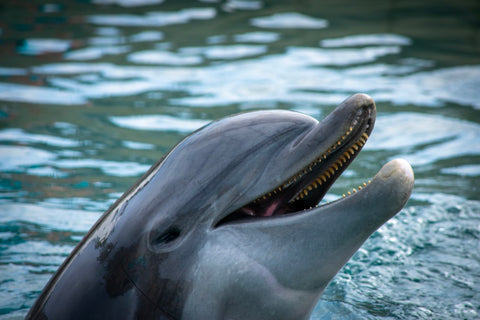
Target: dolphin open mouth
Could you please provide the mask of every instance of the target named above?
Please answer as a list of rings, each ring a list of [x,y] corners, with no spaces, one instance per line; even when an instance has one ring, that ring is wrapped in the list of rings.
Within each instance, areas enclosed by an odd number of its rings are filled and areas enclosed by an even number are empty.
[[[268,217],[289,214],[294,214],[317,206],[335,181],[347,168],[362,149],[373,129],[376,112],[374,103],[359,107],[347,123],[343,122],[337,140],[328,147],[321,150],[312,150],[314,160],[292,176],[287,176],[283,183],[265,193],[256,199],[239,208],[219,221],[216,226],[226,223],[248,220],[257,217]],[[359,185],[358,189],[363,188]]]

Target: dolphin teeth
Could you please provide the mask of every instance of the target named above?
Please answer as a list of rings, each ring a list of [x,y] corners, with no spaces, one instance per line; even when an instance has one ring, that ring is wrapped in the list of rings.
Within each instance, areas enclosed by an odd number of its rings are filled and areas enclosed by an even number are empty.
[[[344,198],[348,196],[353,194],[354,193],[358,192],[364,188],[366,185],[372,181],[370,179],[366,184],[364,181],[363,186],[361,185],[359,185],[358,188],[352,188],[352,191],[348,191],[346,194],[342,194],[343,199]]]
[[[367,133],[363,133],[344,153],[337,158],[337,160],[318,177],[301,191],[296,197],[294,201],[297,201],[308,196],[308,192],[321,186],[329,179],[349,160],[363,147],[369,137]],[[342,141],[346,140],[350,133],[353,132],[354,127],[350,126],[345,134],[323,154],[312,162],[308,167],[309,172],[313,172],[313,167],[323,160],[327,159],[327,155],[333,153],[338,147],[342,145]],[[359,191],[367,185],[367,183],[363,183],[363,187],[361,185],[341,196],[345,197],[348,196]],[[302,172],[293,178],[293,182],[289,180],[289,184],[295,182],[302,177],[307,174],[307,170],[303,168],[303,175]]]
[[[297,201],[308,196],[309,192],[323,185],[329,179],[335,176],[335,172],[340,170],[364,145],[369,137],[369,135],[365,132],[354,142],[352,142],[351,146],[342,154],[319,176],[308,185],[298,192],[293,201]],[[308,174],[314,171],[314,169],[318,164],[327,159],[327,156],[335,152],[337,148],[340,149],[343,143],[354,130],[355,124],[354,124],[348,128],[348,129],[341,138],[332,145],[330,147],[327,151],[322,154],[311,163],[289,179],[280,186],[267,194],[256,199],[253,203],[257,203],[260,200],[269,198],[283,191],[299,181]],[[353,191],[349,191],[341,196],[345,197],[357,192],[357,188],[353,188]],[[367,183],[363,183],[363,187],[358,185],[358,191],[367,185]]]

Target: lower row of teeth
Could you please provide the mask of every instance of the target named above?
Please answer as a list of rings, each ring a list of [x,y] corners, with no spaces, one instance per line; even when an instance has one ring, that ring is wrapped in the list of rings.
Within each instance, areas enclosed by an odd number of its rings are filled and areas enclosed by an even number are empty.
[[[346,194],[342,194],[343,199],[344,198],[355,193],[365,187],[372,182],[371,181],[370,179],[366,184],[365,182],[360,186],[357,187],[359,188],[353,188],[352,191],[348,191]],[[326,201],[326,204],[329,204],[330,202],[331,201]],[[321,205],[319,204],[315,207],[319,207]],[[308,208],[310,209],[314,208],[312,207]],[[308,209],[304,209],[304,211],[307,210],[309,210]]]
[[[355,188],[353,188],[352,191],[348,191],[347,194],[342,194],[342,197],[346,198],[345,197],[347,196],[357,192],[357,189]],[[367,186],[367,184],[371,183],[371,180],[369,180],[366,184],[364,181],[363,186],[358,186],[358,191],[360,191],[363,187]]]

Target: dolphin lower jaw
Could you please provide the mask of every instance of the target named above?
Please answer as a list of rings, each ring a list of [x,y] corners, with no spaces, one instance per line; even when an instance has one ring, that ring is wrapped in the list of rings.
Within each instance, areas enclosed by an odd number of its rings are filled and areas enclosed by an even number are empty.
[[[372,179],[369,183],[360,190],[350,195],[313,209],[306,211],[306,214],[294,216],[298,226],[307,225],[307,229],[313,230],[311,238],[315,238],[315,233],[327,233],[332,226],[338,226],[335,235],[330,237],[328,246],[324,243],[321,259],[315,263],[313,262],[314,252],[306,253],[304,260],[318,266],[322,277],[328,275],[331,279],[336,273],[358,249],[371,234],[401,210],[409,199],[414,183],[414,173],[407,161],[402,159],[394,159],[385,164]],[[314,280],[318,270],[316,270],[310,275],[309,282],[325,285],[327,282],[323,280]],[[329,268],[324,268],[324,261],[329,261]],[[319,250],[315,247],[314,251]]]
[[[315,151],[314,160],[292,176],[286,179],[278,186],[231,213],[219,221],[216,226],[231,222],[259,217],[265,217],[292,214],[316,207],[335,181],[351,163],[362,149],[369,137],[375,121],[375,105],[372,100],[368,105],[359,107],[352,119],[341,124],[338,134],[338,140],[319,151]],[[322,122],[317,126],[323,126]]]
[[[231,245],[235,250],[248,253],[250,259],[265,267],[282,287],[308,294],[313,292],[320,295],[333,277],[374,231],[400,211],[407,201],[412,191],[414,180],[412,168],[405,160],[396,159],[385,164],[366,186],[357,192],[326,204],[299,212],[270,218],[253,218],[235,223],[230,223],[215,230],[221,233],[221,244],[225,242],[224,235],[228,234]],[[281,253],[271,249],[276,247],[281,247]]]

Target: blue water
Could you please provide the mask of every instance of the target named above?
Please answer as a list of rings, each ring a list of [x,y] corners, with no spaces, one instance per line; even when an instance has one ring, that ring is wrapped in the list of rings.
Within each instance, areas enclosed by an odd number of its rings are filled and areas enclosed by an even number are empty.
[[[405,209],[373,235],[331,282],[313,313],[313,319],[480,319],[480,5],[475,1],[436,2],[318,1],[212,1],[110,0],[42,2],[3,0],[0,10],[0,319],[22,318],[49,278],[95,221],[144,172],[183,137],[212,120],[237,112],[273,108],[296,110],[321,119],[346,97],[357,92],[369,93],[377,102],[378,118],[374,132],[364,150],[327,195],[329,201],[372,177],[385,161],[402,156],[412,164],[416,177],[415,190]]]

